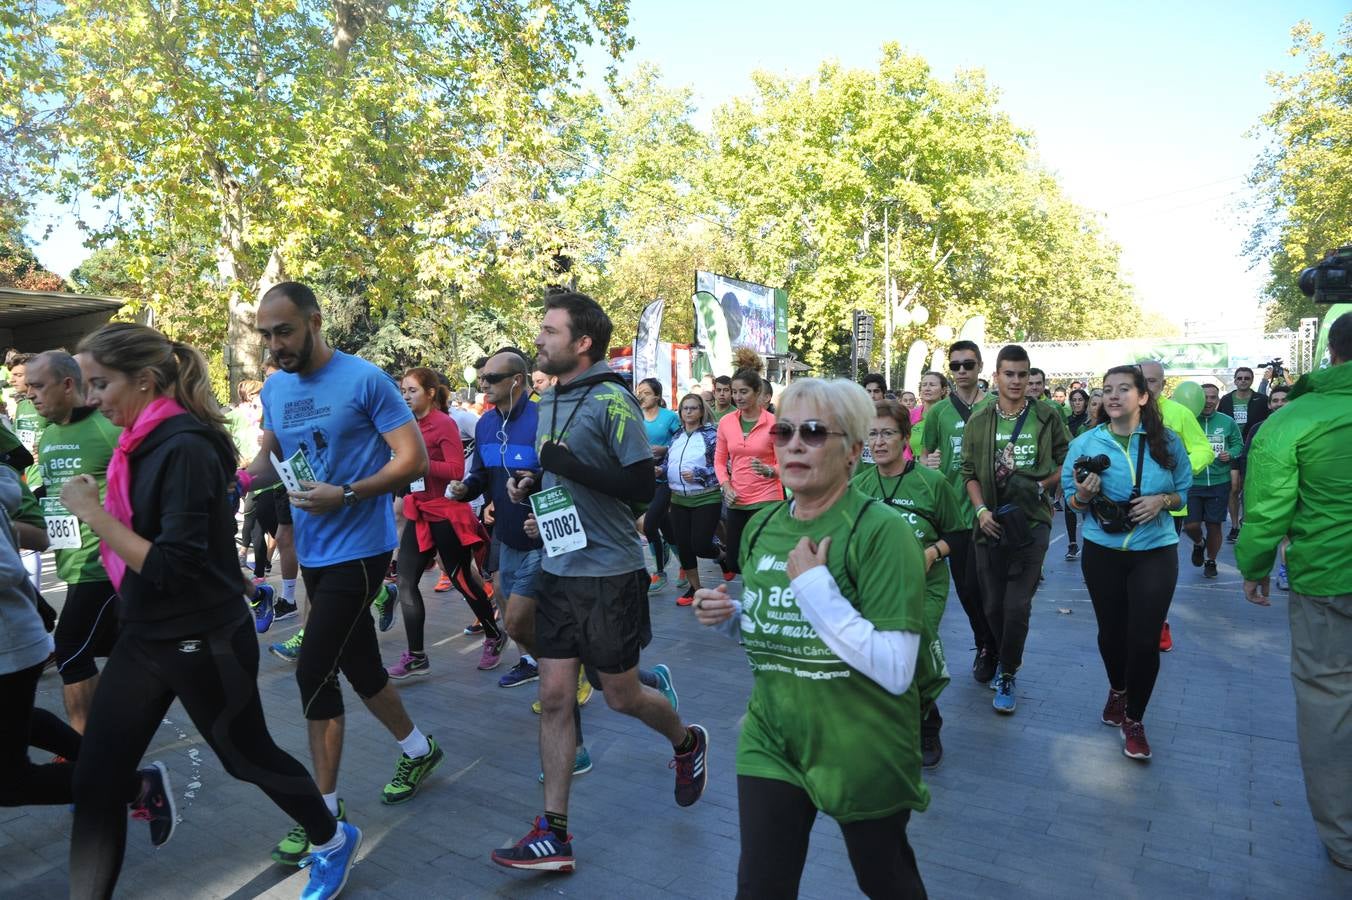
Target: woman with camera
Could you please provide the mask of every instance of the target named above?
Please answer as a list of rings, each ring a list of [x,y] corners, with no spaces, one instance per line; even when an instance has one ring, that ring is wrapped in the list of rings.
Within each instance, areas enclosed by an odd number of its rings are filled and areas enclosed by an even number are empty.
[[[1108,420],[1072,440],[1062,472],[1062,485],[1071,506],[1084,516],[1082,566],[1098,624],[1098,644],[1109,682],[1109,695],[1100,720],[1119,729],[1125,741],[1124,755],[1142,761],[1152,757],[1142,722],[1159,670],[1159,637],[1174,591],[1178,575],[1177,542],[1169,511],[1181,508],[1192,480],[1191,465],[1179,436],[1164,426],[1159,408],[1138,366],[1121,366],[1110,369],[1103,380],[1103,407]]]

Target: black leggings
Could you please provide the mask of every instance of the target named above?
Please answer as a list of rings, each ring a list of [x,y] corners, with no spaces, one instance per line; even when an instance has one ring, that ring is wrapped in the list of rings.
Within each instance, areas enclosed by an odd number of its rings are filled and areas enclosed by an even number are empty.
[[[1064,509],[1064,519],[1069,543],[1073,544],[1077,543],[1077,518],[1076,514],[1067,502]]]
[[[330,841],[337,827],[307,769],[276,745],[268,731],[256,683],[260,649],[250,618],[185,639],[153,640],[122,634],[105,666],[93,702],[74,775],[75,811],[71,837],[70,874],[72,899],[111,897],[120,871],[125,845],[128,795],[126,778],[135,775],[140,759],[176,696],[201,735],[232,777],[255,784],[291,818],[306,828],[312,842]]]
[[[811,831],[818,812],[805,790],[786,782],[750,776],[737,775],[741,851],[738,870],[737,900],[775,900],[797,897]],[[872,900],[922,900],[926,894],[913,851],[905,835],[911,810],[906,810],[880,819],[839,823],[859,889]]]
[[[81,736],[50,711],[35,707],[36,688],[46,664],[40,663],[33,667],[0,676],[0,721],[5,724],[0,730],[0,807],[55,804],[69,804],[72,799],[73,761],[33,765],[28,756],[28,748],[32,746],[72,761],[78,758],[81,744]],[[133,800],[140,780],[132,779],[123,783],[130,793],[123,802]]]
[[[445,521],[428,522],[435,547],[426,551],[419,549],[416,522],[410,521],[404,528],[397,560],[399,597],[410,652],[422,653],[424,648],[425,605],[419,588],[419,581],[433,555],[439,555],[445,572],[461,593],[483,627],[486,638],[498,641],[501,637],[491,603],[483,587],[470,576],[472,552],[460,543],[452,525]]]
[[[950,547],[949,564],[955,590],[973,633],[974,646],[979,650],[984,648],[998,655],[998,647],[985,615],[973,541],[970,530],[944,536]]]
[[[669,484],[660,481],[656,486],[653,498],[644,514],[644,533],[652,550],[658,571],[664,570],[668,562],[666,543],[677,545],[676,535],[668,515],[671,505],[670,500],[671,496]]]
[[[726,521],[725,565],[728,570],[737,573],[741,573],[740,562],[741,542],[744,529],[750,519],[761,507],[746,509],[731,508],[727,508]]]
[[[63,608],[53,635],[57,665],[63,684],[70,685],[80,683],[98,675],[95,657],[106,657],[111,651],[117,637],[117,596],[110,582],[100,581],[69,583]]]
[[[1098,625],[1098,646],[1112,690],[1127,692],[1126,715],[1134,721],[1142,720],[1158,675],[1160,654],[1159,639],[1175,588],[1178,575],[1177,546],[1173,545],[1142,551],[1117,551],[1086,541],[1082,558],[1082,571],[1090,593]]]
[[[382,663],[374,620],[368,611],[377,591],[381,590],[391,556],[387,553],[316,568],[301,567],[309,602],[309,611],[297,664],[296,678],[300,689],[303,715],[309,721],[326,721],[344,715],[343,698],[336,676],[340,670],[361,698],[370,699],[388,684],[388,674]]]
[[[689,508],[673,502],[669,510],[681,567],[688,571],[696,568],[699,558],[718,559],[721,552],[716,540],[716,530],[721,516],[721,503],[715,502]]]

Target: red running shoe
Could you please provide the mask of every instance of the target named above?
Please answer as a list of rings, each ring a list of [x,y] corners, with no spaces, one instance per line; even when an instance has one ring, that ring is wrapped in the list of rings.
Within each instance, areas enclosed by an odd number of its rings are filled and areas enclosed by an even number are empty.
[[[1125,741],[1123,752],[1127,757],[1138,760],[1150,760],[1152,755],[1150,747],[1146,737],[1142,723],[1124,717],[1121,733]]]
[[[1159,648],[1161,652],[1170,652],[1173,648],[1173,643],[1171,635],[1170,627],[1167,621],[1163,624],[1160,636]]]
[[[447,592],[452,589],[452,582],[448,575],[442,573],[435,586],[434,591],[440,593]]]
[[[1101,721],[1106,725],[1120,728],[1124,725],[1126,698],[1126,691],[1118,692],[1110,688],[1108,699],[1101,716]]]

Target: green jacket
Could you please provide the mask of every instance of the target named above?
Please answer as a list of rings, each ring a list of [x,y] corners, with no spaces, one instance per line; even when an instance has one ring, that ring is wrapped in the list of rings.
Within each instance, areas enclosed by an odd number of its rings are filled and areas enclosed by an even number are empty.
[[[963,440],[961,489],[965,494],[967,482],[979,482],[984,503],[993,510],[1001,503],[1016,502],[1028,514],[1030,523],[1052,524],[1052,512],[1050,502],[1039,498],[1035,482],[1041,482],[1059,474],[1067,452],[1069,441],[1067,430],[1055,406],[1045,402],[1034,402],[1030,417],[1037,416],[1037,450],[1035,466],[1027,469],[1020,468],[1011,476],[1004,492],[997,499],[994,479],[995,459],[995,434],[998,416],[998,399],[974,411],[968,421]],[[976,529],[976,539],[984,544],[984,534]]]
[[[1352,365],[1347,363],[1303,375],[1289,396],[1289,402],[1266,420],[1252,442],[1245,483],[1246,515],[1235,553],[1237,565],[1246,580],[1258,580],[1269,575],[1280,539],[1290,537],[1286,556],[1292,592],[1326,598],[1352,594],[1352,567],[1347,566],[1347,554],[1352,545]]]

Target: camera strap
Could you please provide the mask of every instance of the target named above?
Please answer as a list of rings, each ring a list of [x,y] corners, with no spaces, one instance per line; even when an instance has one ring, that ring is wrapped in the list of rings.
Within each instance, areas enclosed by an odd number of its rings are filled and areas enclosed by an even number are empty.
[[[1143,465],[1145,449],[1147,441],[1147,435],[1142,433],[1138,442],[1135,477],[1134,492],[1134,496],[1128,500],[1141,496],[1140,493],[1143,475]]]

